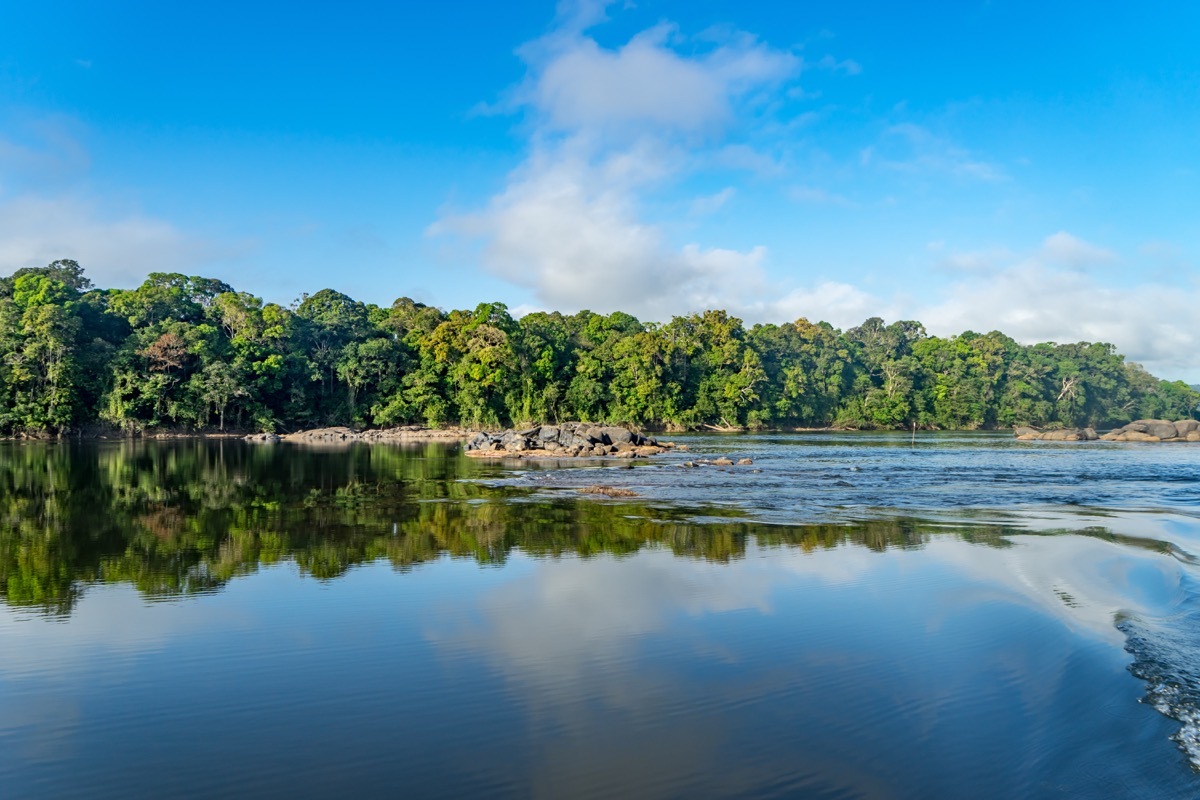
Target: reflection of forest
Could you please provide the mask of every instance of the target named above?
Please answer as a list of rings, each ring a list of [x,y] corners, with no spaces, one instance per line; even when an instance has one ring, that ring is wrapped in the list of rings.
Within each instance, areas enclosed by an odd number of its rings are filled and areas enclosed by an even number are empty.
[[[597,501],[569,495],[549,500],[530,497],[528,490],[489,486],[467,479],[487,468],[435,443],[415,449],[361,446],[335,452],[273,447],[253,448],[238,442],[188,440],[166,443],[137,441],[98,445],[8,445],[0,448],[0,589],[8,603],[68,614],[87,583],[127,581],[149,596],[171,596],[216,590],[233,577],[288,558],[305,574],[332,579],[357,564],[385,558],[402,571],[445,554],[473,558],[482,563],[501,563],[514,548],[536,556],[626,554],[651,544],[684,556],[724,562],[741,556],[752,534],[760,545],[827,549],[847,542],[876,550],[917,546],[945,528],[913,520],[882,520],[853,525],[766,526],[742,520],[694,523],[687,518],[698,511],[712,518],[713,510],[650,507],[634,502]],[[975,526],[957,534],[996,541],[1002,530]]]

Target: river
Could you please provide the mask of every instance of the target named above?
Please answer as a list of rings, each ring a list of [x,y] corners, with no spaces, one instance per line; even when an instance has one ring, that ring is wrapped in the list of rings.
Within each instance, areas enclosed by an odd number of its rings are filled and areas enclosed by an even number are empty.
[[[831,798],[1196,797],[1200,786],[1200,445],[1018,442],[1003,434],[686,435],[688,450],[636,462],[492,462],[466,458],[455,445],[312,447],[209,441],[0,444],[0,781],[5,797],[404,795],[414,797],[827,797]],[[577,491],[597,484],[630,490],[635,497],[611,498]],[[683,465],[722,456],[754,460],[743,466]]]

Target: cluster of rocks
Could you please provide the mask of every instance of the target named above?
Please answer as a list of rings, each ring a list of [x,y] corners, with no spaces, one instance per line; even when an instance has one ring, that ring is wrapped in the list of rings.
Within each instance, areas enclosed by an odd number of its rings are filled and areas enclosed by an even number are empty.
[[[1200,422],[1193,420],[1182,420],[1176,421],[1144,419],[1132,422],[1122,427],[1100,435],[1092,428],[1042,431],[1029,427],[1017,427],[1014,432],[1019,441],[1091,441],[1146,442],[1200,442]]]
[[[466,442],[465,449],[468,455],[499,457],[546,457],[553,458],[611,456],[621,458],[638,458],[657,454],[675,446],[671,443],[660,443],[655,439],[620,426],[599,426],[588,423],[566,422],[553,425],[544,425],[528,429],[477,433]]]
[[[1047,431],[1042,431],[1026,426],[1019,426],[1014,431],[1017,439],[1023,441],[1033,441],[1037,440],[1052,441],[1092,441],[1097,440],[1101,437],[1093,428],[1073,429],[1062,429]]]
[[[461,429],[433,429],[415,426],[398,426],[393,428],[356,431],[347,427],[330,427],[301,431],[281,436],[273,433],[254,434],[244,437],[246,441],[257,443],[274,443],[282,441],[297,443],[324,445],[337,445],[357,442],[370,443],[393,442],[449,441],[460,441],[470,436],[472,432]]]
[[[1193,420],[1184,420],[1174,421],[1145,419],[1135,421],[1105,434],[1100,438],[1105,441],[1146,442],[1176,441],[1200,442],[1200,422]]]

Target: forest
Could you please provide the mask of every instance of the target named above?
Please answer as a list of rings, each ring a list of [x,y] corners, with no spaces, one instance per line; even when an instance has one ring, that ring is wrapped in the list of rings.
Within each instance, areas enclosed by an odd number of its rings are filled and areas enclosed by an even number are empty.
[[[325,425],[377,427],[400,425],[490,427],[570,420],[621,423],[651,429],[836,427],[850,429],[908,428],[970,430],[1029,425],[1040,427],[1111,426],[1139,418],[1195,418],[1200,393],[1182,382],[1161,381],[1105,343],[1020,343],[998,331],[931,337],[919,322],[871,319],[845,331],[809,320],[750,326],[718,309],[674,318],[667,323],[643,322],[625,313],[530,313],[516,320],[502,303],[482,303],[472,310],[442,310],[402,297],[385,309],[325,288],[286,307],[236,290],[218,279],[153,272],[138,289],[96,289],[76,261],[62,260],[0,278],[0,435],[81,435],[108,430],[134,434],[158,431],[291,431]]]

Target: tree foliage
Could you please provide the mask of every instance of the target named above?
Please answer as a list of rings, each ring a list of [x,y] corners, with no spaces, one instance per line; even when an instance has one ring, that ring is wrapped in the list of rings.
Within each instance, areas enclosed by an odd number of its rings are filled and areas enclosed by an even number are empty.
[[[411,423],[495,426],[574,419],[676,428],[718,426],[984,429],[1015,426],[1113,426],[1140,417],[1194,417],[1200,393],[1183,383],[1160,381],[1104,343],[1021,344],[999,332],[931,337],[919,322],[870,319],[845,332],[806,320],[749,327],[719,309],[675,318],[664,324],[644,323],[625,313],[533,313],[516,320],[500,302],[447,312],[401,297],[388,309],[360,302],[328,288],[304,297],[291,308],[265,302],[215,279],[155,272],[136,290],[95,289],[77,263],[65,260],[0,278],[0,433],[66,433],[100,423],[133,432],[155,428],[288,430],[330,424],[377,426]]]

